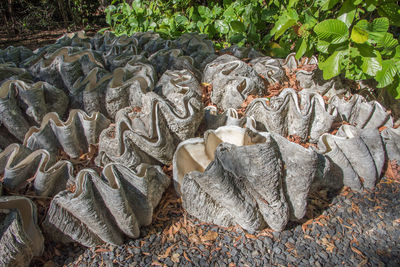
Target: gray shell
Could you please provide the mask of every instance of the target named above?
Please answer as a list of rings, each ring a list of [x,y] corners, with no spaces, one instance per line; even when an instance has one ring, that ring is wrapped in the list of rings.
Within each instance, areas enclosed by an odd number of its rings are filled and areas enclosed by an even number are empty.
[[[93,170],[81,170],[76,177],[76,192],[63,191],[56,195],[52,201],[44,223],[49,234],[56,240],[60,240],[60,234],[66,235],[71,239],[85,246],[93,247],[105,242],[118,245],[122,244],[124,235],[136,239],[140,233],[139,227],[151,223],[154,208],[159,202],[164,191],[169,184],[169,179],[158,166],[143,166],[136,172],[120,164],[110,164],[105,167],[100,178]]]
[[[196,79],[187,71],[167,71],[160,80],[163,82],[156,86],[159,95],[153,92],[149,92],[141,96],[141,112],[132,111],[130,107],[122,109],[116,114],[116,123],[115,127],[111,126],[101,134],[100,141],[98,162],[101,165],[114,161],[126,164],[129,166],[134,167],[143,162],[152,163],[155,159],[165,164],[171,162],[173,153],[176,147],[177,143],[193,136],[202,120],[203,116],[203,108],[199,92],[200,87]]]
[[[393,128],[386,128],[388,129],[384,129],[381,133],[381,136],[384,143],[388,159],[389,160],[391,161],[396,160],[398,165],[399,163],[400,165],[400,128],[395,129]]]
[[[237,224],[250,231],[264,229],[267,223],[272,229],[279,231],[283,230],[289,219],[301,219],[305,214],[307,202],[307,196],[312,182],[317,172],[318,157],[316,153],[291,142],[278,135],[271,135],[267,133],[255,133],[248,129],[240,128],[236,126],[225,126],[213,131],[206,131],[204,139],[198,138],[186,140],[179,145],[173,159],[173,168],[175,187],[177,192],[181,194],[184,208],[192,215],[204,221],[225,226]]]
[[[263,93],[265,89],[263,81],[258,75],[253,68],[237,58],[226,54],[219,57],[207,65],[204,72],[203,82],[211,84],[213,89],[211,96],[211,100],[221,109],[226,110],[229,108],[240,108],[241,104],[250,94],[259,95]]]
[[[9,62],[11,63],[4,64],[0,64],[0,87],[5,81],[12,80],[22,80],[31,81],[32,77],[28,71],[22,68],[20,68],[16,67],[15,63]]]
[[[342,97],[334,96],[329,100],[329,104],[337,108],[339,114],[343,121],[346,121],[358,128],[378,128],[385,125],[390,127],[393,126],[393,121],[391,116],[381,104],[376,101],[368,101],[360,95],[354,95],[348,100],[346,100]]]
[[[0,64],[3,63],[12,62],[16,64],[18,66],[20,63],[33,55],[33,52],[29,49],[25,47],[21,46],[16,47],[12,46],[10,46],[4,49],[5,50],[0,49]]]
[[[305,141],[309,136],[311,142],[317,142],[319,137],[330,129],[332,124],[337,116],[337,112],[334,107],[325,104],[324,100],[320,95],[303,91],[298,94],[292,89],[288,88],[282,91],[279,96],[272,97],[271,99],[259,98],[252,101],[247,108],[245,112],[247,116],[253,116],[255,120],[263,125],[267,131],[279,134],[283,136],[296,135]]]
[[[3,83],[0,88],[0,121],[7,128],[8,132],[15,136],[19,141],[23,141],[24,137],[30,126],[40,123],[47,112],[53,111],[57,113],[61,116],[65,113],[68,103],[68,99],[62,91],[45,82],[30,83],[20,80],[10,80]]]
[[[381,174],[385,161],[385,154],[384,145],[378,130],[370,128],[362,130],[350,125],[342,125],[336,135],[326,134],[322,135],[318,143],[318,152],[325,156],[333,164],[327,165],[330,170],[324,172],[324,182],[330,184],[338,183],[351,187],[352,190],[360,191],[364,188],[373,189]]]
[[[1,232],[0,243],[1,247],[0,252],[0,266],[29,266],[31,259],[35,256],[39,256],[42,254],[44,247],[44,238],[37,224],[37,212],[36,207],[30,199],[18,196],[10,196],[6,197],[0,197],[0,234]]]
[[[105,117],[98,113],[89,116],[81,111],[76,110],[72,110],[68,119],[66,122],[62,122],[55,113],[50,113],[45,116],[40,128],[32,127],[27,134],[23,146],[16,144],[12,144],[0,153],[0,174],[4,174],[4,186],[11,190],[15,190],[28,179],[34,176],[34,187],[37,194],[46,196],[55,194],[66,187],[67,183],[73,181],[73,168],[71,162],[62,160],[57,162],[56,155],[59,149],[63,149],[71,158],[75,158],[87,151],[89,144],[96,144],[101,131],[109,125],[109,121]]]
[[[195,33],[186,33],[181,35],[178,39],[174,40],[174,45],[178,48],[182,49],[185,55],[190,56],[194,61],[194,66],[199,66],[199,69],[202,71],[206,65],[216,58],[215,52],[214,45],[212,41],[207,39],[207,35],[202,35]]]

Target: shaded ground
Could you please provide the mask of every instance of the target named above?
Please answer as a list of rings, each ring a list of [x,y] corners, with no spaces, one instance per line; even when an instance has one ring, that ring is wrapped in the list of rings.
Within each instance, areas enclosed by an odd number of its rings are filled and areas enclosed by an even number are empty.
[[[45,257],[33,261],[32,265],[60,266],[64,264],[70,266],[234,266],[392,266],[400,266],[400,196],[400,180],[384,178],[377,186],[376,190],[370,192],[356,193],[344,188],[336,198],[330,193],[323,190],[310,196],[306,220],[298,223],[292,223],[282,233],[274,232],[268,229],[257,233],[247,233],[239,227],[224,228],[199,222],[185,213],[182,208],[180,199],[175,195],[172,187],[167,191],[155,213],[153,223],[149,226],[142,229],[141,239],[127,240],[124,246],[104,246],[86,249],[78,245],[61,245],[47,244]]]
[[[0,49],[4,49],[10,46],[24,46],[32,50],[34,50],[45,45],[54,43],[58,38],[62,37],[66,32],[71,32],[64,28],[59,28],[61,29],[57,29],[45,31],[41,31],[29,33],[25,33],[14,36],[10,36],[6,31],[0,31]],[[99,29],[99,27],[95,27],[94,29],[88,30],[85,31],[88,36],[93,36]]]

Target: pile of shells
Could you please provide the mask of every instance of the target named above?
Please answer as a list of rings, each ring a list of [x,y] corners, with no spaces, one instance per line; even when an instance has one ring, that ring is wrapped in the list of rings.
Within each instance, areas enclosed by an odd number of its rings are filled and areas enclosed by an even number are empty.
[[[33,51],[23,47],[11,47],[0,51],[0,185],[6,195],[23,192],[51,198],[50,206],[39,230],[35,203],[24,197],[0,196],[0,209],[3,231],[1,242],[4,249],[1,265],[27,265],[33,256],[39,256],[43,249],[43,236],[57,242],[76,242],[89,247],[105,243],[122,244],[125,238],[137,238],[140,234],[140,227],[151,224],[153,212],[171,181],[162,170],[163,165],[173,165],[174,185],[188,213],[200,220],[224,226],[238,225],[251,232],[269,227],[281,232],[290,220],[301,220],[305,215],[309,193],[317,188],[324,187],[335,190],[347,185],[354,190],[372,189],[381,177],[387,160],[400,162],[400,129],[395,127],[394,119],[380,103],[360,95],[350,95],[341,77],[324,82],[315,56],[299,63],[292,54],[285,59],[267,57],[251,48],[231,47],[216,53],[212,42],[199,34],[185,34],[175,40],[166,40],[154,33],[137,33],[131,36],[116,36],[109,32],[89,38],[81,32],[64,36],[52,44]],[[271,97],[268,87],[275,84],[287,84],[294,77],[297,87],[285,89]],[[210,99],[206,99],[205,85],[212,88]],[[247,106],[243,106],[247,99],[253,99]],[[210,100],[213,106],[204,107]]]

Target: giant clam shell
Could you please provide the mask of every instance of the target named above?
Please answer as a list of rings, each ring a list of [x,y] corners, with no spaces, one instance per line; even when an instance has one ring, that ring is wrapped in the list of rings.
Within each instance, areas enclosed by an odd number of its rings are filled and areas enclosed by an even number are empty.
[[[187,212],[201,220],[225,226],[237,224],[250,231],[263,229],[266,222],[273,230],[282,231],[289,219],[300,219],[305,215],[308,191],[317,172],[318,157],[316,153],[291,142],[278,135],[265,133],[255,133],[248,129],[232,126],[226,126],[205,132],[204,139],[200,138],[190,139],[180,143],[174,155],[173,164],[174,181],[176,190],[182,195],[183,205]]]
[[[16,67],[15,63],[10,63],[4,64],[0,64],[0,87],[5,81],[12,80],[22,80],[31,81],[32,77],[26,69]]]
[[[56,113],[50,113],[45,116],[40,128],[32,127],[26,135],[23,146],[16,144],[12,144],[0,153],[0,174],[4,174],[4,186],[12,191],[17,188],[29,178],[35,176],[34,187],[37,194],[42,195],[53,195],[65,187],[68,182],[73,180],[72,172],[73,168],[71,163],[63,160],[56,162],[55,156],[59,149],[63,149],[71,158],[75,158],[87,151],[89,144],[96,144],[101,131],[109,125],[109,121],[100,113],[96,113],[90,116],[79,110],[72,110],[68,119],[66,122],[62,122]]]
[[[397,164],[400,164],[400,128],[395,129],[393,128],[386,128],[381,132],[381,136],[384,143],[388,159],[392,161],[395,160],[397,161]]]
[[[15,136],[18,140],[23,141],[24,137],[30,126],[36,123],[40,123],[47,112],[52,111],[56,112],[61,116],[65,113],[68,104],[68,100],[65,94],[60,90],[49,84],[44,82],[30,83],[19,80],[10,80],[3,83],[0,88],[0,119],[9,132]]]
[[[204,72],[203,82],[211,84],[213,89],[211,96],[211,100],[221,109],[226,110],[229,108],[239,108],[248,95],[259,95],[263,93],[265,89],[263,80],[258,75],[253,68],[252,68],[244,62],[235,57],[226,54],[217,58],[206,66]]]
[[[253,116],[256,121],[261,123],[269,132],[277,133],[283,136],[293,135],[297,135],[303,140],[310,138],[311,142],[316,142],[321,135],[329,130],[337,116],[337,112],[334,107],[325,104],[324,100],[320,95],[303,91],[298,94],[292,89],[288,88],[282,91],[279,95],[269,99],[261,98],[253,100],[246,109],[246,115]]]
[[[138,237],[140,233],[139,226],[151,224],[153,211],[169,183],[169,179],[158,166],[143,166],[136,172],[120,164],[110,164],[105,166],[101,176],[90,170],[82,170],[76,177],[76,192],[63,191],[56,195],[52,201],[44,224],[48,227],[47,231],[57,237],[61,232],[80,244],[91,247],[105,243],[122,244],[124,234],[132,238]]]
[[[349,99],[347,100],[343,97],[338,96],[334,96],[329,100],[329,104],[337,108],[339,114],[342,120],[346,121],[358,128],[378,128],[385,125],[391,127],[393,124],[393,120],[391,116],[381,104],[376,101],[367,101],[363,96],[359,95],[354,95]]]
[[[385,161],[385,154],[384,145],[378,130],[370,128],[366,129],[359,129],[350,125],[342,125],[336,135],[326,134],[322,135],[318,143],[318,152],[322,154],[334,164],[330,166],[330,170],[324,174],[324,180],[334,180],[328,183],[333,183],[343,181],[343,185],[351,187],[351,189],[361,191],[364,187],[370,189],[374,188],[376,183],[380,177]]]
[[[206,65],[216,58],[215,52],[214,45],[211,40],[208,40],[206,35],[202,35],[195,33],[186,33],[181,35],[178,39],[174,40],[174,45],[178,48],[182,49],[185,54],[193,58],[195,66],[199,66],[199,69],[202,71]]]
[[[37,224],[37,212],[36,207],[32,201],[24,197],[16,196],[3,197],[0,197],[0,230],[1,234],[0,241],[1,248],[0,251],[0,266],[29,266],[29,263],[33,256],[39,256],[42,254],[44,246],[44,239],[40,230]]]
[[[101,165],[105,164],[111,161],[121,162],[130,166],[134,167],[143,162],[151,163],[155,161],[150,158],[155,159],[162,163],[167,164],[171,162],[173,153],[176,147],[177,143],[193,136],[202,120],[203,116],[203,110],[200,93],[200,86],[197,81],[189,71],[186,70],[182,71],[167,71],[160,80],[160,83],[156,86],[158,94],[151,92],[142,95],[141,111],[136,111],[129,107],[120,110],[116,116],[116,125],[110,127],[101,134],[100,138],[99,155],[98,159]]]
[[[10,46],[5,49],[4,50],[0,49],[0,64],[3,63],[12,62],[16,64],[17,66],[23,61],[30,57],[34,54],[31,50],[25,47],[21,46],[16,47],[12,46]]]
[[[151,65],[140,62],[130,61],[126,65],[125,67],[115,69],[113,73],[112,78],[108,84],[105,96],[106,109],[110,117],[114,118],[117,111],[125,107],[130,106],[136,107],[142,105],[141,101],[140,101],[142,94],[153,90],[156,82],[156,74],[153,67]]]
[[[76,81],[83,76],[89,73],[89,71],[95,67],[99,67],[104,68],[104,63],[102,57],[95,50],[83,50],[82,48],[66,47],[62,47],[36,63],[29,68],[31,72],[34,76],[55,86],[63,89],[68,93],[74,95],[78,94],[74,90],[73,86]]]

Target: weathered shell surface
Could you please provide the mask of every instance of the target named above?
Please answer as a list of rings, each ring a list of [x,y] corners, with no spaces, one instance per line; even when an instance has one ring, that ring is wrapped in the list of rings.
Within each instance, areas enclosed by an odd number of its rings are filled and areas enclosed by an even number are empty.
[[[56,161],[56,156],[59,149],[63,149],[71,158],[75,158],[86,152],[90,144],[96,144],[101,131],[109,125],[109,121],[100,113],[96,113],[90,116],[81,111],[76,110],[72,110],[68,119],[66,122],[62,122],[56,113],[50,113],[45,116],[40,128],[32,127],[27,134],[24,142],[24,146],[17,144],[12,144],[0,153],[0,174],[4,174],[4,186],[11,190],[15,190],[29,178],[35,176],[34,187],[37,194],[42,195],[53,195],[65,188],[67,183],[73,180],[72,172],[73,170],[72,164],[68,161]]]
[[[256,121],[261,123],[269,132],[277,133],[283,136],[296,135],[305,141],[309,136],[311,142],[316,142],[321,135],[329,130],[337,116],[337,112],[335,108],[325,104],[324,99],[318,94],[302,91],[297,94],[293,89],[287,88],[282,91],[279,96],[275,96],[270,99],[261,98],[253,100],[246,109],[246,115],[253,116]]]
[[[340,116],[341,116],[342,120],[346,121],[358,128],[378,128],[385,125],[390,127],[393,126],[393,120],[391,116],[381,104],[376,101],[368,101],[360,95],[353,95],[348,101],[342,97],[334,96],[329,100],[329,104],[336,107]]]
[[[10,80],[26,80],[31,81],[32,77],[28,71],[22,68],[19,68],[12,62],[4,64],[0,64],[0,87],[5,81]]]
[[[0,231],[1,235],[0,240],[1,249],[0,250],[0,266],[29,266],[29,263],[33,256],[41,256],[44,246],[44,239],[40,230],[37,224],[37,214],[36,207],[32,201],[24,197],[16,196],[0,197]]]
[[[174,40],[174,45],[178,48],[183,50],[184,54],[190,56],[194,61],[194,66],[199,66],[199,70],[203,70],[206,65],[216,58],[215,52],[214,45],[211,40],[206,39],[207,35],[201,35],[193,33],[186,33],[181,35],[178,39]]]
[[[60,232],[83,245],[91,247],[105,243],[122,244],[124,234],[132,238],[138,237],[140,233],[139,227],[151,223],[154,208],[159,202],[164,191],[169,183],[169,179],[158,166],[143,166],[136,172],[120,164],[110,164],[105,166],[101,176],[90,170],[83,170],[76,176],[76,191],[73,193],[69,191],[63,191],[56,195],[52,201],[45,221],[46,229],[55,239],[59,239]]]
[[[400,165],[400,128],[395,129],[393,128],[385,128],[381,133],[382,139],[384,143],[388,159],[392,161],[392,160],[396,160],[398,165],[399,163]]]
[[[175,187],[182,196],[184,208],[192,215],[204,221],[226,226],[237,224],[250,231],[263,229],[268,224],[273,230],[282,231],[289,219],[300,219],[305,215],[308,191],[317,172],[317,153],[290,142],[281,136],[264,133],[259,134],[246,129],[235,126],[225,126],[213,131],[207,131],[204,139],[198,138],[186,140],[179,145],[175,154],[173,162]]]
[[[0,64],[3,63],[12,62],[16,64],[18,66],[20,63],[33,55],[33,52],[29,49],[25,47],[21,46],[16,47],[12,46],[10,46],[3,50],[0,49]]]
[[[19,80],[8,80],[1,85],[0,90],[0,120],[10,134],[14,135],[19,141],[23,141],[24,137],[30,126],[40,123],[47,112],[52,111],[57,112],[60,116],[64,115],[68,105],[68,99],[62,91],[45,82],[32,83]]]
[[[346,186],[358,191],[362,190],[364,187],[370,189],[374,188],[377,181],[380,177],[385,161],[385,154],[384,145],[378,130],[370,128],[366,129],[359,129],[350,125],[342,125],[336,135],[326,134],[322,135],[318,143],[319,153],[321,153],[333,163],[328,167],[331,169],[324,174],[324,180],[329,184],[342,182]]]
[[[123,163],[133,167],[144,162],[151,163],[155,161],[150,158],[155,159],[165,164],[171,162],[173,153],[176,147],[177,143],[193,136],[202,120],[203,116],[203,108],[200,94],[200,86],[197,81],[189,71],[167,71],[160,79],[160,83],[156,86],[158,94],[150,92],[141,95],[141,100],[140,111],[136,111],[129,107],[120,110],[116,116],[116,127],[112,126],[102,132],[100,138],[99,155],[98,159],[101,165],[105,164],[111,161]]]
[[[229,108],[240,108],[241,104],[250,94],[259,95],[263,93],[265,89],[263,81],[258,75],[253,68],[252,68],[244,62],[233,56],[226,54],[217,58],[206,66],[204,72],[203,82],[211,84],[213,89],[211,96],[211,100],[221,109],[226,110]]]

